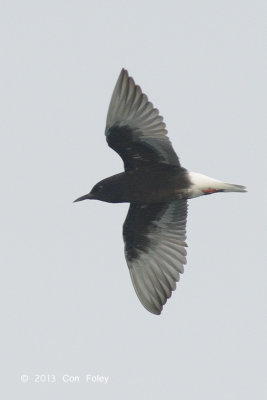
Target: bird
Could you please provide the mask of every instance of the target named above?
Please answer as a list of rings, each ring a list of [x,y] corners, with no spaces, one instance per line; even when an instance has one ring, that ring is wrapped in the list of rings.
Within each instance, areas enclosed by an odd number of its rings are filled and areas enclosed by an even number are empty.
[[[246,192],[246,187],[239,185],[226,183],[195,172],[190,172],[182,166],[167,134],[166,126],[158,111],[149,100],[147,96],[129,75],[127,70],[123,68],[120,73],[112,95],[107,115],[105,134],[108,145],[119,154],[124,164],[124,171],[102,180],[95,185],[89,193],[74,200],[76,202],[91,199],[112,203],[130,203],[128,212],[123,227],[124,251],[132,282],[136,293],[143,306],[151,313],[157,315],[161,314],[163,307],[174,291],[186,264],[186,227],[188,204],[188,199],[220,192]]]

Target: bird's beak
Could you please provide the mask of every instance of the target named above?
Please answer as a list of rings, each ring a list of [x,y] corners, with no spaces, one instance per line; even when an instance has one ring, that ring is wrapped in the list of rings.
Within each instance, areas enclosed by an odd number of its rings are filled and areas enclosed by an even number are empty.
[[[94,198],[93,194],[89,193],[85,195],[80,197],[73,201],[73,202],[77,202],[82,201],[88,199],[92,199]]]

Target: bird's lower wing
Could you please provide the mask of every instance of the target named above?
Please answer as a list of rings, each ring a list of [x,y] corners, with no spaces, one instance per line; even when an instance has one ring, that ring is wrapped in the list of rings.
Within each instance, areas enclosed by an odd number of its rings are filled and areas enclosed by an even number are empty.
[[[160,314],[164,305],[176,287],[176,283],[179,279],[180,273],[183,273],[186,262],[186,234],[187,200],[177,200],[168,203],[146,204],[131,204],[123,228],[123,234],[125,245],[125,254],[131,277],[135,290],[141,302],[146,309],[152,313],[156,314]]]

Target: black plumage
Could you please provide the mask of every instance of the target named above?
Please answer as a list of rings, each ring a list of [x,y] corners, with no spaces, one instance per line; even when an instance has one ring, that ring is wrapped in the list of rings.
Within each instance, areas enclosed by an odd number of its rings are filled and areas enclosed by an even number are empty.
[[[163,306],[175,288],[186,263],[186,233],[187,199],[198,196],[223,191],[244,191],[244,186],[227,184],[195,173],[190,173],[182,167],[168,137],[164,122],[157,109],[149,102],[147,97],[128,75],[126,70],[122,69],[112,96],[108,112],[105,132],[108,145],[120,155],[124,163],[125,171],[105,179],[95,185],[90,193],[75,200],[96,199],[112,203],[129,202],[130,206],[127,217],[123,226],[123,236],[125,244],[125,255],[134,287],[141,302],[147,310],[155,314],[160,314]]]

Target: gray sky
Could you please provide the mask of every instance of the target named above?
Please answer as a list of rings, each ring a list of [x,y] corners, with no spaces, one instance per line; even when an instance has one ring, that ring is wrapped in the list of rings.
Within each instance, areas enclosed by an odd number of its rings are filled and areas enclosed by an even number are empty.
[[[152,399],[177,398],[184,400],[205,399],[210,400],[263,399],[266,395],[264,385],[264,339],[266,332],[263,315],[266,301],[264,278],[266,269],[264,227],[266,185],[263,170],[266,153],[264,146],[264,93],[264,74],[263,19],[266,9],[263,1],[123,1],[3,1],[0,14],[1,36],[1,211],[1,237],[2,357],[5,398],[36,399],[58,398],[131,399]],[[184,167],[228,182],[247,185],[248,194],[229,193],[190,200],[188,223],[188,264],[175,292],[160,317],[150,314],[140,304],[133,289],[123,253],[122,226],[129,205],[112,205],[99,202],[71,203],[75,198],[88,192],[97,181],[122,170],[122,161],[107,145],[104,137],[105,119],[111,94],[122,66],[126,68],[164,117],[172,143]],[[86,374],[109,376],[108,384],[84,382]],[[56,383],[34,383],[35,375],[55,375]],[[80,383],[63,383],[63,374],[80,376]],[[29,383],[20,383],[21,374],[29,375]]]

